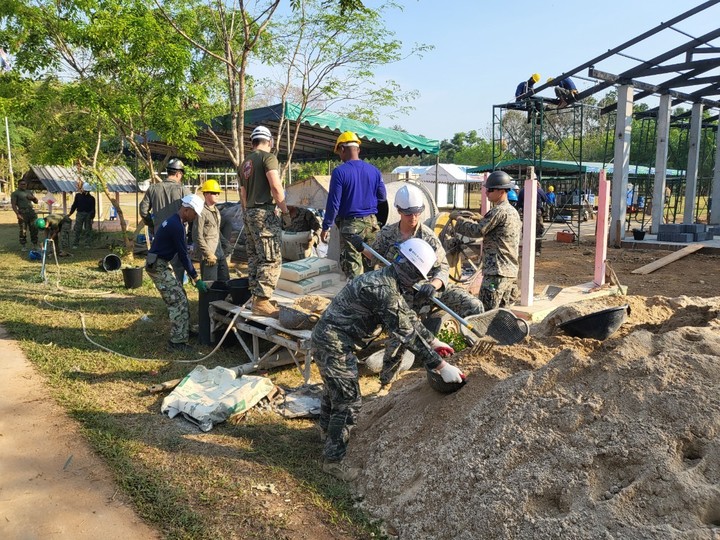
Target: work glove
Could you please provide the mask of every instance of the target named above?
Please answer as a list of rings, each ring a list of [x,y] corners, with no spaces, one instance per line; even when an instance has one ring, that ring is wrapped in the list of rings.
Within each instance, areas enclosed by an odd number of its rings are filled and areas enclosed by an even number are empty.
[[[194,285],[200,293],[207,293],[208,289],[207,285],[203,280],[199,279],[194,283]]]
[[[435,338],[431,344],[431,346],[435,351],[438,355],[444,358],[450,356],[455,352],[453,348],[448,344],[442,341],[437,338]]]
[[[420,285],[417,289],[415,297],[418,300],[431,300],[435,296],[437,291],[432,283],[425,283],[427,284]]]
[[[204,261],[206,266],[210,266],[211,267],[216,265],[217,263],[217,256],[214,254],[210,254],[205,257]]]
[[[462,383],[465,377],[465,376],[460,369],[446,362],[442,368],[435,370],[436,372],[440,374],[444,382],[449,383]]]
[[[287,229],[291,226],[292,222],[292,218],[290,213],[289,211],[285,213],[282,213],[282,220],[283,228]]]
[[[363,247],[364,240],[361,236],[357,234],[352,234],[354,235],[349,236],[348,241],[358,252],[362,252],[364,249],[364,245]]]

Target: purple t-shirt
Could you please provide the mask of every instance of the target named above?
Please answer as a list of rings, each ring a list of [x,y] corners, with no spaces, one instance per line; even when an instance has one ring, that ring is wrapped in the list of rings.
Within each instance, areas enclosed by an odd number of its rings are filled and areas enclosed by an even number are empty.
[[[387,196],[381,173],[376,167],[361,160],[350,160],[340,165],[333,170],[331,178],[325,214],[322,226],[323,230],[328,230],[333,224],[337,218],[343,219],[366,216],[376,214],[378,210],[378,203],[386,200]]]

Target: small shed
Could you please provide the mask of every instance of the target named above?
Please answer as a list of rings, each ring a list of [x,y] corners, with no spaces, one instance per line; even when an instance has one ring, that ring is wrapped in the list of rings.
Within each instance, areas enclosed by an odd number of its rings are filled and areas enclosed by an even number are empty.
[[[28,189],[35,191],[44,191],[55,194],[62,194],[63,211],[67,212],[67,194],[78,192],[83,180],[75,168],[71,167],[48,165],[32,165],[22,178],[28,183]],[[115,199],[119,202],[119,193],[135,193],[139,191],[137,181],[127,168],[123,166],[114,166],[105,170],[108,191],[116,194]],[[98,198],[99,209],[97,213],[99,217],[102,213],[102,199]]]
[[[428,169],[415,180],[422,183],[436,195],[436,202],[438,207],[445,207],[466,208],[465,196],[467,187],[471,182],[480,182],[481,178],[468,173],[466,168],[453,164],[438,164],[427,168]]]

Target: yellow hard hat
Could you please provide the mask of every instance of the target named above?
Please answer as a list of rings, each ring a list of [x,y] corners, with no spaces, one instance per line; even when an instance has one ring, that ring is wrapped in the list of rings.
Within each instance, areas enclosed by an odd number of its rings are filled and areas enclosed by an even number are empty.
[[[355,143],[359,146],[361,142],[357,135],[354,132],[348,131],[341,133],[337,139],[335,147],[335,153],[339,153],[339,146],[345,144],[351,143]]]
[[[555,190],[554,186],[549,186],[548,191],[550,192],[554,192],[554,188]]]
[[[531,77],[534,82],[537,83],[541,78],[540,74],[538,73],[533,73]]]
[[[548,84],[553,82],[554,80],[554,78],[553,77],[549,77],[546,82],[548,83]]]
[[[201,187],[201,191],[204,193],[221,193],[222,189],[217,181],[212,179],[204,182]]]

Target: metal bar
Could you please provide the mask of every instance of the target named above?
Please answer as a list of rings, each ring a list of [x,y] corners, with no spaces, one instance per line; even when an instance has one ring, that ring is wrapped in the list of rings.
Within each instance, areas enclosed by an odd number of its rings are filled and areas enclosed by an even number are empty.
[[[675,24],[705,10],[710,7],[719,3],[720,0],[709,0],[651,29],[592,59],[554,78],[560,80],[573,75],[597,64],[602,61],[631,46],[657,34],[664,29],[670,28]],[[545,83],[536,89],[536,93],[551,86],[549,83]],[[587,96],[578,96],[578,100]],[[590,95],[596,92],[592,92],[586,95]]]

